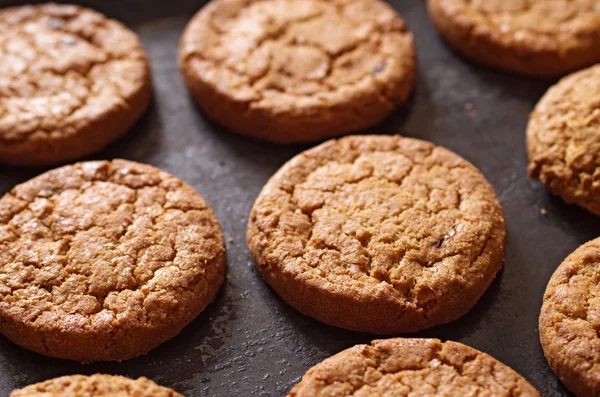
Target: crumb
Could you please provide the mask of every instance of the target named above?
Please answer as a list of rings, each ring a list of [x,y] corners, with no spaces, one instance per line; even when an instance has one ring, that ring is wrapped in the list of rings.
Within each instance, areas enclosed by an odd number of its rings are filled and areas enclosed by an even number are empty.
[[[547,211],[545,208],[543,208],[540,210],[540,214],[544,216],[547,215],[548,212]]]
[[[227,241],[230,243],[233,243],[234,241],[235,240],[231,237],[228,237]]]
[[[473,104],[470,102],[466,102],[464,106],[465,109],[470,117],[475,117],[477,116],[477,112],[474,108]]]

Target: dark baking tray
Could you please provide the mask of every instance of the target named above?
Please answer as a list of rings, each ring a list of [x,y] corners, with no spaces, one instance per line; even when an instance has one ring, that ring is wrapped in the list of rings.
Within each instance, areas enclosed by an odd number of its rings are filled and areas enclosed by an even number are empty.
[[[368,343],[374,336],[330,327],[303,316],[285,304],[262,281],[253,264],[245,243],[246,222],[252,203],[268,178],[289,158],[310,146],[281,146],[259,143],[231,134],[208,122],[195,106],[185,90],[176,62],[179,36],[188,20],[206,1],[93,0],[79,2],[124,22],[141,35],[152,62],[155,99],[147,114],[129,134],[93,159],[122,158],[153,164],[187,181],[207,199],[222,223],[228,250],[228,277],[214,303],[176,337],[142,357],[121,363],[99,363],[86,365],[49,358],[23,350],[0,336],[0,395],[7,396],[12,389],[66,374],[114,373],[132,377],[145,376],[189,396],[284,396],[310,366],[337,352],[358,343]],[[479,167],[494,185],[504,207],[508,225],[508,247],[504,269],[473,310],[455,322],[412,335],[460,341],[493,355],[526,377],[545,396],[569,396],[547,365],[538,340],[537,320],[546,283],[558,264],[579,245],[600,235],[599,219],[550,195],[542,185],[527,178],[524,133],[529,111],[551,83],[497,73],[474,65],[456,56],[441,42],[427,16],[423,0],[395,0],[391,4],[403,15],[415,36],[419,59],[419,74],[416,89],[408,105],[368,133],[399,134],[429,140],[454,150]],[[22,169],[0,166],[0,194],[44,171],[40,169]],[[1,6],[25,3],[0,0]]]

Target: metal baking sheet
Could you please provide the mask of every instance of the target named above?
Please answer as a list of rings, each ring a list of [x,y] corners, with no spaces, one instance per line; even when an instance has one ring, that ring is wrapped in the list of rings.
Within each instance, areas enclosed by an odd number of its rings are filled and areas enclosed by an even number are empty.
[[[186,22],[206,1],[182,0],[92,0],[79,2],[124,22],[140,35],[152,62],[155,99],[147,114],[127,136],[92,158],[97,159],[124,158],[155,165],[187,181],[207,199],[222,223],[228,250],[228,277],[214,303],[176,337],[142,357],[120,363],[81,364],[49,358],[23,350],[0,336],[0,395],[7,396],[12,389],[66,374],[113,373],[131,377],[146,376],[187,396],[284,396],[310,366],[343,349],[372,340],[374,336],[330,327],[303,316],[285,304],[262,281],[251,260],[245,241],[246,220],[253,202],[265,182],[285,161],[311,145],[281,146],[259,143],[231,134],[207,121],[187,94],[176,64],[178,41]],[[429,140],[459,153],[481,169],[495,188],[503,204],[508,225],[508,245],[505,267],[474,309],[458,321],[411,335],[460,341],[495,356],[527,378],[545,397],[569,395],[547,365],[538,340],[537,320],[546,283],[559,263],[579,245],[600,235],[599,219],[550,195],[542,185],[527,178],[524,133],[530,110],[551,83],[492,72],[459,58],[440,41],[426,14],[423,0],[392,0],[392,5],[402,14],[415,36],[419,60],[419,74],[416,89],[408,104],[368,133],[399,134]],[[0,194],[44,171],[0,166]],[[0,0],[1,7],[25,3]]]

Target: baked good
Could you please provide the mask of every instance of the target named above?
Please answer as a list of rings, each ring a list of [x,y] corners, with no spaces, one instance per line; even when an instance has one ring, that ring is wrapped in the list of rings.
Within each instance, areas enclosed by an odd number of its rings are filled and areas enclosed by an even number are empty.
[[[94,11],[77,6],[50,3],[0,9],[0,163],[19,165],[44,165],[61,163],[83,157],[98,151],[124,134],[144,112],[151,98],[150,70],[147,56],[137,36],[125,26]]]
[[[600,2],[596,0],[537,0],[533,1],[517,0],[428,0],[428,7],[431,18],[442,36],[455,50],[465,57],[488,67],[513,73],[542,78],[555,78],[591,65],[600,62]]]
[[[183,397],[182,395],[170,389],[159,386],[153,382],[143,377],[136,380],[129,379],[121,376],[96,374],[91,376],[75,375],[61,377],[28,386],[22,389],[13,391],[9,397],[118,397]]]
[[[540,397],[539,393],[522,377],[513,370],[487,354],[457,342],[442,342],[436,339],[396,339],[377,340],[368,345],[358,345],[334,355],[310,369],[299,383],[293,388],[288,397],[336,397],[353,396],[357,397],[400,396],[420,397],[431,396],[485,396]]]
[[[581,397],[600,395],[600,338],[597,333],[600,326],[600,290],[599,286],[600,252],[600,237],[578,248],[557,268],[548,285],[545,293],[539,321],[539,332],[544,353],[553,371],[572,392]]]
[[[320,140],[364,129],[381,121],[408,98],[415,81],[416,61],[413,39],[400,16],[382,0],[213,0],[200,10],[189,23],[181,39],[179,63],[188,88],[207,116],[234,132],[260,140],[282,143]]]
[[[263,278],[286,302],[305,314],[328,324],[348,329],[381,334],[390,334],[415,331],[453,320],[463,315],[474,305],[490,284],[503,264],[506,231],[502,208],[493,189],[482,174],[470,163],[448,150],[424,141],[396,136],[353,136],[327,142],[298,155],[283,166],[267,183],[254,204],[249,221],[247,236],[249,248]]]
[[[550,88],[536,106],[530,117],[527,129],[527,148],[529,155],[529,175],[540,180],[554,193],[562,197],[566,202],[576,204],[600,216],[600,131],[597,126],[600,121],[600,109],[597,105],[600,100],[600,66],[594,66],[566,77]]]
[[[225,263],[224,241],[217,219],[200,195],[184,182],[151,166],[123,160],[80,163],[52,170],[16,187],[0,200],[0,332],[20,346],[49,356],[86,362],[105,360],[124,360],[143,354],[176,335],[212,301],[224,279]]]

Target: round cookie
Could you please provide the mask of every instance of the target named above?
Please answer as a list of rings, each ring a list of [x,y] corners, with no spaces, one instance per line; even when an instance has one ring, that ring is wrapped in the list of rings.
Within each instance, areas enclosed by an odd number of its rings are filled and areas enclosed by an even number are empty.
[[[282,167],[266,184],[255,203],[249,221],[247,236],[250,251],[263,277],[286,302],[303,313],[328,324],[348,329],[380,334],[391,334],[415,331],[453,320],[463,315],[474,305],[490,284],[503,264],[506,232],[502,209],[494,191],[485,178],[475,167],[454,153],[424,141],[396,136],[355,136],[330,141],[298,155]]]
[[[151,166],[123,160],[80,163],[52,170],[16,187],[0,200],[0,332],[20,346],[49,356],[86,362],[105,360],[124,360],[143,354],[176,335],[212,301],[225,277],[225,251],[223,237],[216,217],[199,194],[180,180]]]
[[[358,397],[383,396],[484,396],[541,397],[536,389],[516,372],[487,354],[457,342],[442,342],[436,339],[410,339],[396,338],[375,341],[368,345],[358,345],[334,355],[310,369],[299,383],[291,391],[288,397],[334,397],[354,396]]]
[[[136,380],[129,379],[121,376],[96,374],[91,376],[75,375],[60,377],[43,382],[28,386],[22,389],[13,391],[9,397],[46,397],[53,396],[76,397],[183,397],[182,395],[170,389],[159,386],[150,380],[142,377]]]
[[[83,157],[98,151],[124,134],[143,113],[148,106],[151,96],[150,68],[146,54],[136,35],[122,24],[91,10],[73,5],[49,4],[8,8],[0,10],[0,163],[19,165],[44,165],[61,163]]]
[[[543,78],[554,78],[600,62],[600,0],[574,0],[570,1],[554,0],[428,0],[428,7],[431,18],[442,36],[451,46],[463,56],[488,67],[513,73]]]
[[[578,396],[597,396],[600,392],[600,339],[598,332],[600,325],[600,237],[578,248],[557,268],[548,285],[545,293],[539,321],[540,337],[545,356],[554,372],[570,390]]]
[[[312,141],[337,136],[364,129],[381,121],[406,100],[414,84],[416,68],[416,56],[412,38],[401,17],[382,0],[213,0],[196,14],[187,27],[181,40],[179,61],[187,86],[207,116],[234,132],[260,140],[281,143]]]
[[[530,117],[527,132],[527,148],[529,155],[529,175],[540,180],[554,193],[562,197],[566,202],[578,205],[600,216],[600,131],[597,126],[600,121],[600,110],[598,106],[600,99],[600,66],[594,66],[566,77],[550,88],[536,106]]]

